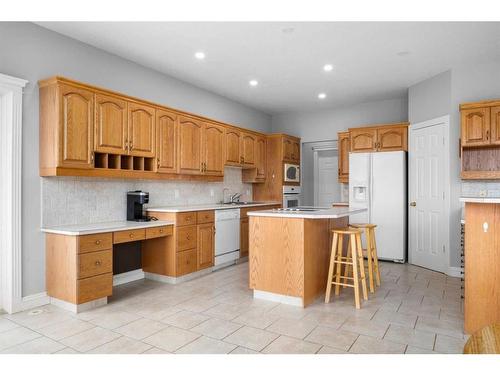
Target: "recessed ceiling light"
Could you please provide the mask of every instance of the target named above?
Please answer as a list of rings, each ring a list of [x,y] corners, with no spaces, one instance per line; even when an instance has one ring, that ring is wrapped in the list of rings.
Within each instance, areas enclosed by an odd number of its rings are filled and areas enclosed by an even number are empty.
[[[329,72],[333,70],[333,65],[329,64],[325,64],[327,65],[324,65],[323,70],[327,72]]]
[[[324,93],[319,93],[318,96],[318,98],[322,100],[326,98],[326,94]]]
[[[197,52],[194,55],[196,59],[203,60],[205,57],[205,53],[201,51]]]
[[[295,30],[295,28],[291,27],[284,27],[286,28],[282,28],[281,31],[286,34],[290,34],[294,32]]]
[[[249,81],[249,85],[254,87],[258,85],[258,81],[254,79],[253,79]]]

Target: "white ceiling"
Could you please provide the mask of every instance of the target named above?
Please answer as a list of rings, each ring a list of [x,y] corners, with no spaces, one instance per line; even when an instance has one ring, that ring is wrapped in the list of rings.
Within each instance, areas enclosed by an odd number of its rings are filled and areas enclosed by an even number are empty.
[[[297,110],[316,110],[354,103],[391,98],[403,95],[409,86],[458,65],[500,59],[500,23],[414,23],[365,22],[291,23],[274,22],[268,23],[152,22],[39,22],[42,26],[104,50],[271,114]],[[202,62],[193,58],[196,51],[204,51],[207,57]],[[322,68],[327,62],[334,65],[333,72],[325,73]],[[249,79],[258,79],[258,87],[249,87]],[[321,92],[327,93],[327,99],[320,101],[316,96]],[[287,28],[293,28],[292,32],[283,32]]]

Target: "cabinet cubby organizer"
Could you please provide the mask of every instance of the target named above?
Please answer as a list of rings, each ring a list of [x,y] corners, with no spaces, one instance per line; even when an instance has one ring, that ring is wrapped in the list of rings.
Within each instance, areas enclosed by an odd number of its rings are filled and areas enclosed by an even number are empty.
[[[95,153],[94,167],[101,169],[127,170],[140,171],[154,171],[154,158],[142,157],[126,155],[111,154],[105,153],[99,153]]]

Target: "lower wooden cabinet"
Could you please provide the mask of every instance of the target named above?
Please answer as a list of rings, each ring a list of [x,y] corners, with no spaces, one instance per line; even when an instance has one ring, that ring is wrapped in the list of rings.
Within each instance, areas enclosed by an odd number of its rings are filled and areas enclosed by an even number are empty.
[[[214,265],[214,254],[215,238],[214,234],[215,230],[214,223],[209,223],[205,224],[198,224],[198,228],[197,232],[198,236],[197,257],[197,269],[200,270]]]
[[[176,270],[175,275],[180,276],[194,272],[197,270],[197,249],[192,249],[178,252],[176,256]]]
[[[113,279],[113,273],[107,273],[102,275],[97,276],[78,280],[77,291],[78,291],[77,304],[80,304],[112,295]]]

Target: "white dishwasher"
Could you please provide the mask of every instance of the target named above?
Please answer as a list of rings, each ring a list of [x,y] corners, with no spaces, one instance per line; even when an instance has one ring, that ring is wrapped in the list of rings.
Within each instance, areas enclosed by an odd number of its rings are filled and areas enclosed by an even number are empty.
[[[215,226],[216,230],[215,237],[215,268],[233,264],[239,259],[240,239],[240,208],[236,209],[227,209],[215,210]]]

